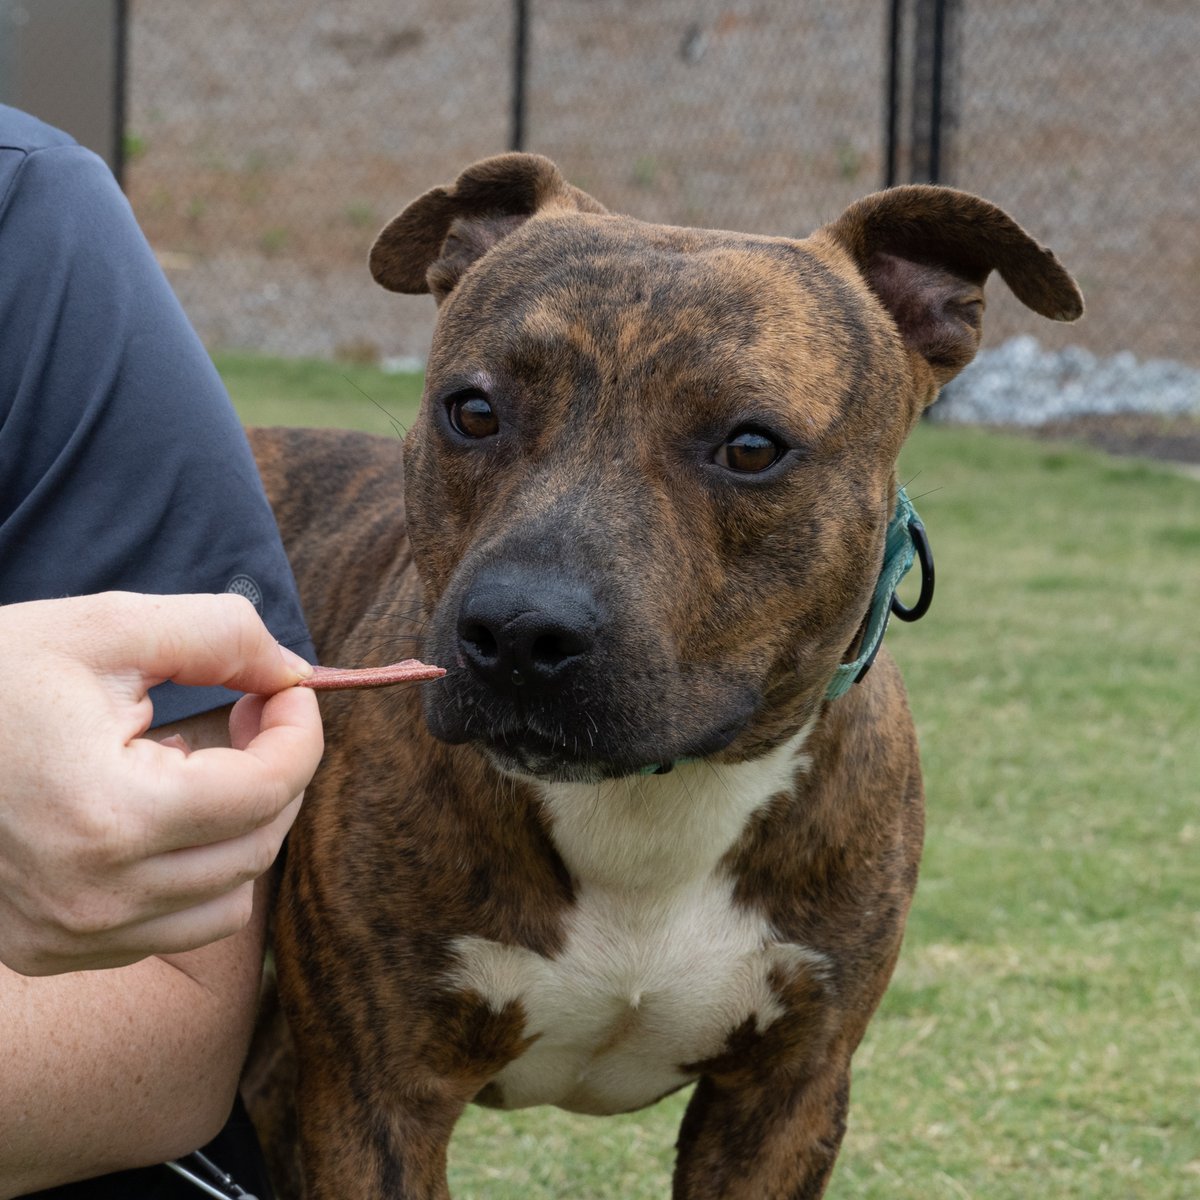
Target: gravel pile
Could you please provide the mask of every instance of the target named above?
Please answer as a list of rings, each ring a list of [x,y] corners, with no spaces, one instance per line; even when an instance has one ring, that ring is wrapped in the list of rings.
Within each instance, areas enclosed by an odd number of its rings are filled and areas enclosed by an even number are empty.
[[[1128,351],[1102,358],[1079,346],[1048,352],[1030,335],[1012,339],[996,349],[982,352],[962,374],[946,386],[930,413],[930,420],[954,423],[995,424],[1034,427],[1088,415],[1144,414],[1200,416],[1200,371],[1167,359],[1140,361]]]

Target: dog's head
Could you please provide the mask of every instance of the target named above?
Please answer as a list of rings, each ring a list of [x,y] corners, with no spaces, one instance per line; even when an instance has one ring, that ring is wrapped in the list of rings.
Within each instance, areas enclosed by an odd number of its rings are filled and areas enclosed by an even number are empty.
[[[478,742],[503,769],[547,778],[599,780],[690,756],[748,757],[791,735],[816,711],[836,666],[853,655],[880,567],[885,531],[895,503],[894,467],[903,439],[942,385],[972,359],[980,338],[984,280],[996,269],[1023,302],[1045,316],[1068,321],[1081,313],[1081,296],[1062,266],[1000,210],[974,196],[944,188],[902,187],[869,196],[805,241],[653,225],[610,214],[539,156],[513,154],[487,160],[415,201],[384,229],[371,252],[371,272],[389,290],[433,293],[440,307],[421,412],[405,444],[410,538],[430,610],[425,654],[450,670],[426,701],[429,726],[443,740]]]

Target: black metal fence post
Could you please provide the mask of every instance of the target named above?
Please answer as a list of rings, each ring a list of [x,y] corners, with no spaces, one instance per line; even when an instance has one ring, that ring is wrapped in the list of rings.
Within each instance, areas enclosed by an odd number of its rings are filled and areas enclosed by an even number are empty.
[[[128,54],[128,0],[116,0],[114,8],[115,40],[113,101],[114,105],[112,167],[115,178],[121,187],[125,186]]]
[[[884,164],[883,187],[893,187],[897,182],[898,133],[900,98],[900,47],[903,0],[886,0],[888,6],[885,91],[884,146]]]
[[[910,182],[937,183],[940,164],[940,115],[937,104],[940,94],[941,50],[943,43],[944,0],[915,0],[914,9],[909,178]]]
[[[509,148],[513,151],[524,150],[526,131],[526,85],[528,57],[529,0],[514,0],[514,25],[511,118]]]
[[[960,0],[887,0],[888,58],[885,111],[884,182],[887,187],[899,182],[940,183],[952,177],[953,131],[956,125],[958,86],[958,19]],[[907,140],[902,146],[899,134],[902,113],[907,113]],[[905,54],[905,25],[911,25],[911,45]]]

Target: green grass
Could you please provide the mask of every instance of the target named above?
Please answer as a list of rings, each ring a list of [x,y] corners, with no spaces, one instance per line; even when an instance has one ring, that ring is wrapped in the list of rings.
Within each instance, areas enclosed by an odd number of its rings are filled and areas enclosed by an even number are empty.
[[[1194,1098],[1200,1070],[1196,982],[1200,976],[1200,643],[1196,604],[1200,597],[1200,484],[1156,467],[982,432],[920,429],[902,462],[933,538],[939,569],[938,599],[925,625],[894,630],[889,641],[905,672],[921,736],[929,806],[927,853],[903,962],[859,1059],[851,1127],[833,1197],[1189,1197],[1200,1194],[1200,1123]]]
[[[857,1057],[849,1133],[828,1195],[834,1200],[1028,1200],[1182,1200],[1200,1195],[1200,526],[1200,484],[1157,467],[985,432],[922,426],[905,452],[901,470],[929,530],[939,574],[931,615],[914,627],[894,623],[887,639],[904,670],[922,742],[930,818],[922,879],[896,979]],[[598,1121],[541,1109],[512,1115],[471,1109],[450,1150],[455,1196],[485,1200],[641,1200],[668,1196],[672,1145],[686,1096],[677,1096],[642,1114]],[[405,420],[414,382],[340,367],[221,361],[245,418],[391,427],[340,375],[348,376]]]
[[[281,360],[241,353],[216,354],[215,361],[242,421],[249,425],[274,425],[351,428],[391,435],[411,424],[421,396],[422,375],[413,373],[386,373],[372,366],[311,360]]]

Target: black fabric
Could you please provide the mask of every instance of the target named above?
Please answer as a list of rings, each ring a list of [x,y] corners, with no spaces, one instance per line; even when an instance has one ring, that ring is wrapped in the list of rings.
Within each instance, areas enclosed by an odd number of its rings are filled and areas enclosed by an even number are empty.
[[[113,1174],[95,1179],[53,1188],[30,1194],[24,1200],[199,1200],[207,1194],[164,1165]],[[273,1200],[274,1196],[254,1130],[239,1098],[226,1126],[215,1140],[202,1149],[202,1153],[234,1179],[239,1186],[258,1200]]]

